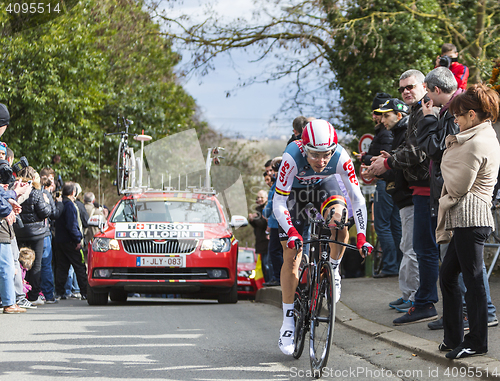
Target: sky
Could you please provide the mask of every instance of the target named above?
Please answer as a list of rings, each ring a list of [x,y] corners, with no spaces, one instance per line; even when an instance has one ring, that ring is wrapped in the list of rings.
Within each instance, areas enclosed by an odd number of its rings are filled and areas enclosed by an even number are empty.
[[[278,81],[273,81],[268,84],[254,84],[247,87],[236,89],[238,84],[238,77],[247,78],[254,74],[258,74],[262,67],[258,64],[248,62],[252,57],[236,51],[232,55],[232,61],[226,57],[217,58],[214,62],[215,70],[204,76],[192,76],[187,79],[181,79],[181,83],[186,90],[196,101],[202,114],[202,119],[208,122],[212,127],[226,136],[260,140],[267,138],[290,138],[292,131],[292,121],[282,117],[274,121],[284,100],[283,94],[287,85],[292,82],[289,78]],[[228,21],[240,17],[251,14],[254,6],[252,0],[218,0],[213,8]],[[203,16],[203,9],[200,5],[208,1],[192,0],[186,0],[175,5],[174,10],[169,12],[171,16],[181,12],[189,15],[196,20],[201,20]],[[179,67],[189,64],[190,52],[182,49],[178,44],[175,49],[184,57]],[[230,96],[226,96],[228,91],[232,92]]]

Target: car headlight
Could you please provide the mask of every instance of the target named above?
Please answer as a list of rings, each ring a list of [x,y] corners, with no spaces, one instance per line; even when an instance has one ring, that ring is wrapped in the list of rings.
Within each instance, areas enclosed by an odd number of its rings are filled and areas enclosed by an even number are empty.
[[[112,274],[113,270],[111,269],[94,269],[93,277],[96,278],[110,278]]]
[[[227,270],[223,269],[208,269],[207,272],[209,278],[222,279],[228,278],[228,275]]]
[[[119,244],[117,240],[115,239],[106,238],[98,237],[93,240],[92,246],[92,250],[96,252],[105,252],[109,250],[120,250]]]
[[[254,279],[256,275],[256,271],[254,270],[243,270],[238,273],[238,276],[247,278],[252,279]]]
[[[230,250],[231,242],[229,238],[221,238],[217,239],[213,239],[203,240],[200,250],[204,250],[207,251],[209,250],[215,252],[226,252]]]

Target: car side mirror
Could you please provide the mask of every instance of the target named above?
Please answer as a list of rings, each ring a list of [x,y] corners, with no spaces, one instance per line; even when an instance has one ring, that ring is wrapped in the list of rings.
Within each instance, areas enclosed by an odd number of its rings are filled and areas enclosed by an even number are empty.
[[[88,226],[97,227],[98,227],[101,232],[103,232],[106,224],[106,219],[104,216],[100,215],[95,215],[91,217],[90,217],[88,221]]]
[[[229,224],[231,227],[236,228],[237,228],[249,225],[248,224],[248,220],[244,216],[238,215],[233,215]]]

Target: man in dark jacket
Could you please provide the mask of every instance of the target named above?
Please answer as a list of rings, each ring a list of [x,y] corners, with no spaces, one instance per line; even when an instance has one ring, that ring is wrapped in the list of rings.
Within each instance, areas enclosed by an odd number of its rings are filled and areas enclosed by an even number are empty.
[[[399,269],[399,286],[402,294],[401,298],[389,303],[389,306],[401,312],[407,312],[414,302],[416,292],[419,286],[419,277],[417,256],[413,248],[413,220],[414,210],[412,198],[412,193],[401,169],[392,169],[381,175],[387,183],[386,190],[393,197],[394,204],[398,207],[399,211],[402,229],[402,237],[400,247],[403,253],[403,257]],[[405,141],[405,134],[407,129],[409,108],[403,101],[393,98],[387,102],[376,111],[382,112],[382,121],[385,127],[393,133],[393,140],[391,153],[398,149]]]
[[[436,223],[431,223],[429,200],[430,191],[429,174],[429,159],[426,154],[417,144],[417,129],[418,123],[424,116],[422,110],[422,101],[426,93],[424,82],[425,76],[418,70],[408,70],[401,75],[399,81],[400,86],[399,90],[405,103],[411,108],[405,142],[391,155],[384,153],[375,160],[370,167],[370,172],[374,175],[380,175],[390,169],[401,169],[413,193],[414,213],[414,224],[413,247],[418,257],[420,284],[415,297],[415,303],[405,315],[392,321],[394,325],[409,324],[424,321],[434,320],[438,318],[437,312],[434,305],[438,300],[437,284],[439,267],[439,250],[435,236]]]
[[[62,192],[64,208],[62,213],[55,223],[55,253],[57,261],[55,287],[57,296],[64,296],[64,288],[67,278],[70,265],[72,265],[77,277],[77,280],[80,287],[81,299],[87,299],[87,277],[82,248],[83,235],[79,227],[79,218],[78,210],[74,203],[76,192],[76,188],[74,182],[66,182],[62,188]]]
[[[431,217],[435,219],[437,216],[439,205],[439,200],[444,181],[442,177],[440,165],[442,156],[446,148],[445,141],[446,136],[450,135],[454,135],[459,132],[459,128],[455,121],[454,115],[450,113],[448,109],[451,102],[456,96],[464,92],[464,90],[458,87],[457,81],[453,73],[445,67],[437,67],[426,75],[425,81],[430,101],[423,104],[423,109],[424,118],[419,122],[418,127],[417,143],[426,153],[431,158],[430,173],[430,195]],[[482,270],[488,305],[488,322],[490,326],[499,324],[496,315],[496,309],[491,300],[486,268],[484,262]],[[429,328],[434,329],[443,329],[443,319],[439,320],[428,324]],[[462,293],[463,303],[465,307],[465,286],[463,282],[463,278],[460,274],[459,283]],[[439,113],[439,118],[432,113],[432,106],[442,107]]]
[[[374,227],[383,252],[382,261],[382,267],[380,273],[372,275],[375,278],[381,278],[393,276],[397,276],[399,272],[399,268],[402,257],[402,253],[399,247],[401,239],[401,222],[399,213],[399,209],[395,206],[391,197],[386,191],[386,180],[382,177],[376,178],[376,191],[374,199]],[[385,93],[377,93],[372,103],[372,118],[376,124],[374,137],[367,152],[363,152],[355,157],[366,165],[370,165],[372,157],[379,156],[382,150],[388,152],[392,149],[393,136],[391,131],[387,130],[383,123],[381,122],[382,114],[378,109],[388,102],[392,96]]]

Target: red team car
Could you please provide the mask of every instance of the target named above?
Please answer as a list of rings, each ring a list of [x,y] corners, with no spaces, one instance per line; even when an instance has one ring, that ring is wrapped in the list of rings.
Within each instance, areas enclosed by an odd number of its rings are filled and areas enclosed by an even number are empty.
[[[231,226],[242,226],[246,224],[246,218],[234,215],[230,224],[214,192],[192,191],[183,192],[173,191],[149,191],[125,195],[114,207],[100,233],[96,234],[88,250],[88,304],[93,305],[105,305],[108,301],[108,294],[111,301],[126,302],[128,293],[166,294],[191,294],[202,297],[213,297],[221,303],[236,303],[238,299],[237,288],[237,266],[238,242],[234,237]]]

